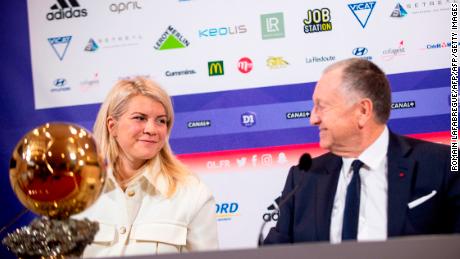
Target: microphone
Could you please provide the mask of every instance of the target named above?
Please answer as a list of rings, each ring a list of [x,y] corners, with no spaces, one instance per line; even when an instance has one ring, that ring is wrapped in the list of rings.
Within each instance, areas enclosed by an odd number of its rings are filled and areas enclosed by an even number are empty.
[[[301,178],[300,180],[296,185],[288,194],[283,197],[278,197],[273,204],[271,204],[268,208],[269,210],[273,210],[270,215],[270,218],[275,214],[280,212],[281,207],[285,205],[289,200],[296,192],[298,188],[302,185],[305,178],[305,174],[310,168],[312,164],[312,159],[310,155],[311,154],[305,153],[300,157],[299,162],[300,163],[296,166],[300,169],[301,174]],[[259,247],[263,246],[264,237],[263,236],[263,231],[267,221],[264,220],[259,232],[258,243]]]

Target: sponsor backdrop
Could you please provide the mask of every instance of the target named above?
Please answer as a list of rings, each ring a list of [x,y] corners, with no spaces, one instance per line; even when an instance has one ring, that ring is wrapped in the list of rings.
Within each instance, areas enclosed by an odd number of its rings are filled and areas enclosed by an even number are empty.
[[[117,80],[142,75],[159,82],[173,97],[177,120],[171,136],[172,149],[213,189],[217,204],[216,209],[221,247],[225,249],[255,247],[260,226],[264,220],[273,225],[277,217],[266,209],[280,193],[289,167],[296,164],[302,153],[308,152],[315,156],[325,152],[318,147],[318,131],[309,125],[312,92],[322,70],[335,61],[354,56],[374,61],[389,75],[393,92],[393,109],[389,126],[395,132],[433,141],[448,143],[450,90],[449,63],[450,47],[448,27],[452,0],[350,1],[249,1],[174,0],[158,2],[145,0],[129,1],[97,0],[20,0],[4,2],[1,12],[1,82],[2,92],[0,105],[2,109],[0,143],[2,176],[0,182],[2,212],[0,222],[2,227],[23,209],[11,190],[7,174],[9,158],[14,146],[21,136],[34,127],[49,121],[73,122],[91,129],[99,106],[109,89]],[[27,222],[34,216],[29,213],[7,231]],[[2,247],[2,258],[8,256]]]

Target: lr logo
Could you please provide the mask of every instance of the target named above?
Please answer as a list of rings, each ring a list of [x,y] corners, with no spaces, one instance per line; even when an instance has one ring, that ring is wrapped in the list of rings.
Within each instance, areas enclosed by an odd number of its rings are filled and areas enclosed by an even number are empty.
[[[261,15],[261,23],[262,35],[262,39],[268,39],[281,38],[285,37],[284,24],[284,20],[283,13],[281,12],[279,13],[274,13]]]
[[[242,126],[249,127],[251,127],[255,125],[256,123],[256,114],[253,112],[246,112],[241,115],[241,122]]]
[[[218,61],[212,61],[208,62],[208,72],[209,76],[213,76],[224,75],[224,64],[222,60]]]

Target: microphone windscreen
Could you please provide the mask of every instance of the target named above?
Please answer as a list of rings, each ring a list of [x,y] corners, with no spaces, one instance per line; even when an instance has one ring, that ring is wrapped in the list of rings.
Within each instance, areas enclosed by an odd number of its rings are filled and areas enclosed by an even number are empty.
[[[308,171],[310,168],[312,164],[312,159],[310,155],[311,154],[305,153],[300,157],[298,166],[299,168],[300,169],[304,171]]]

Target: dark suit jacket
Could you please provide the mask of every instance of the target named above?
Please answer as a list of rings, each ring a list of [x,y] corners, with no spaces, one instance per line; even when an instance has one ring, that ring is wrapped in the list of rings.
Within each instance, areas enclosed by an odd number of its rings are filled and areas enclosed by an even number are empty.
[[[460,232],[460,172],[450,172],[450,146],[438,144],[400,136],[390,133],[388,152],[388,227],[387,231],[388,237],[411,235]],[[282,195],[289,193],[300,181],[300,185],[295,195],[282,206],[276,227],[272,228],[265,240],[265,244],[306,242],[313,241],[329,241],[331,217],[332,209],[342,163],[341,157],[328,153],[313,159],[312,168],[307,172],[300,171],[296,165],[291,168]],[[422,204],[411,209],[408,208],[408,203],[431,193],[433,189],[437,191],[436,195]]]

